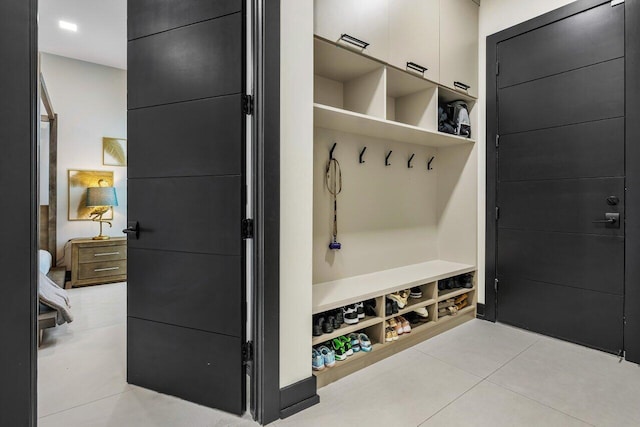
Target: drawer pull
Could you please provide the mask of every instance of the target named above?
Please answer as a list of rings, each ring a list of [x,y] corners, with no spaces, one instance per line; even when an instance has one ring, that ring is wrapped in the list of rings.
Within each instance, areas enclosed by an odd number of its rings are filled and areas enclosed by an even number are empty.
[[[422,74],[423,75],[428,69],[428,68],[416,63],[412,62],[407,62],[406,67],[407,69],[415,71]]]
[[[349,35],[349,34],[344,33],[340,35],[340,39],[346,42],[356,46],[362,49],[366,49],[370,44],[364,41]]]
[[[94,269],[94,272],[101,272],[108,271],[119,270],[120,267],[115,266],[117,267],[100,268]]]
[[[98,253],[94,254],[94,257],[107,256],[114,255],[118,255],[121,253],[119,252],[107,252],[105,253]]]
[[[467,91],[471,86],[466,84],[462,82],[456,81],[454,81],[454,86],[457,88]]]

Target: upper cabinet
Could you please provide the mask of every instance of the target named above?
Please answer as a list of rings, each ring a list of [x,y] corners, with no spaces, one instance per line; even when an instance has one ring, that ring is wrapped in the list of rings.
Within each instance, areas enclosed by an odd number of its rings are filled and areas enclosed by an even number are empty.
[[[433,81],[439,81],[440,44],[439,39],[440,33],[439,16],[440,0],[389,0],[389,63],[401,69],[422,74],[421,69],[426,68],[423,76]]]
[[[440,0],[440,83],[453,88],[457,88],[461,85],[469,86],[467,93],[472,96],[477,97],[478,91],[478,21],[479,7],[473,0]]]
[[[314,30],[315,34],[335,42],[339,42],[380,60],[388,62],[389,58],[389,0],[314,0]],[[340,40],[343,35],[347,36]]]

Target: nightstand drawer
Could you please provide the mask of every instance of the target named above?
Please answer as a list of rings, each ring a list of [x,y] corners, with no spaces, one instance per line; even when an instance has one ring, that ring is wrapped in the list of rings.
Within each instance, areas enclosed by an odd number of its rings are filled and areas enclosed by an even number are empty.
[[[87,263],[79,265],[78,278],[79,280],[98,278],[105,278],[111,276],[119,276],[127,274],[127,264],[126,260],[119,260],[117,261],[111,261]]]
[[[126,245],[97,246],[99,247],[80,247],[78,251],[78,258],[80,264],[86,263],[103,262],[121,260],[127,260],[127,246]]]

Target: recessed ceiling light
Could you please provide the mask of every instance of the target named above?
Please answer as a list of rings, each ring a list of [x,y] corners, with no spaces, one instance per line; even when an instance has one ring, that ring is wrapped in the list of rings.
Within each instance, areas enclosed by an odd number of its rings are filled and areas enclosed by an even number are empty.
[[[77,32],[77,24],[72,23],[61,20],[59,22],[59,27],[62,29],[68,30],[73,32]]]

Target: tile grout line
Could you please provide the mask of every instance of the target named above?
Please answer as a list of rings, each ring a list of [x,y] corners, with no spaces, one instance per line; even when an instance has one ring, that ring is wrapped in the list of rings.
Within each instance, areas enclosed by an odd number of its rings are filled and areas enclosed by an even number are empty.
[[[72,410],[88,405],[98,402],[102,400],[106,399],[123,394],[133,391],[133,389],[131,388],[126,390],[106,396],[87,402],[80,404],[74,406],[69,408],[64,409],[42,416],[37,417],[39,420],[55,415],[60,414]],[[126,387],[130,387],[128,383]]]
[[[526,399],[537,403],[541,405],[556,412],[563,414],[571,418],[593,427],[597,427],[594,425],[587,421],[565,412],[559,409],[553,407],[547,404],[508,387],[494,382],[487,378],[484,381],[511,392],[520,396]]]
[[[427,422],[432,418],[457,401],[472,390],[485,381],[484,379],[480,379],[480,381],[479,381],[467,390],[461,394],[453,400],[441,408],[433,414],[426,419],[419,423],[417,427],[421,426]],[[477,377],[480,378],[482,377]]]
[[[541,338],[538,338],[532,343],[524,349],[508,360],[503,364],[487,375],[482,379],[487,380],[488,380],[488,378],[503,368],[521,355],[527,351],[536,344],[539,343]]]

